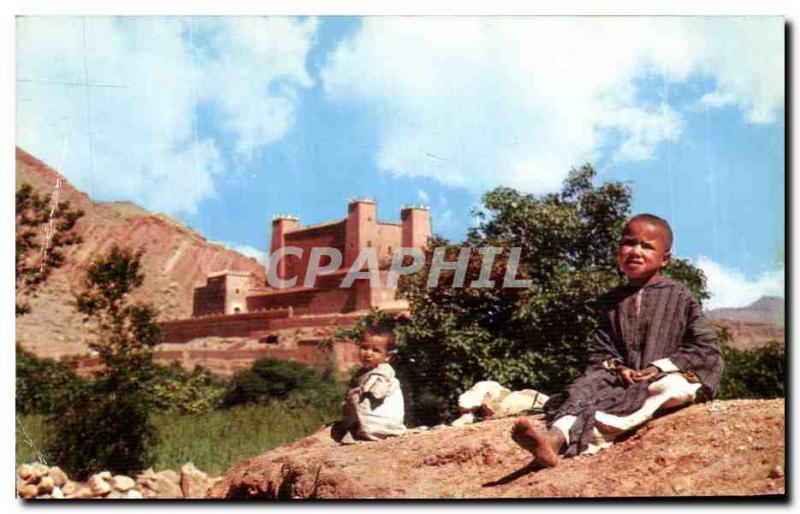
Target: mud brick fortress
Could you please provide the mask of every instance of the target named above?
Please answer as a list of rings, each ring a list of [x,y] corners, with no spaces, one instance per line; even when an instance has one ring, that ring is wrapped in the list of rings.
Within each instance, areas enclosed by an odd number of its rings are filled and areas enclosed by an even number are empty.
[[[372,308],[398,312],[408,308],[407,301],[397,298],[395,288],[385,286],[393,249],[400,247],[425,247],[431,234],[430,210],[421,206],[406,206],[401,209],[399,222],[378,221],[376,201],[366,199],[355,199],[348,202],[346,218],[335,221],[302,227],[294,216],[282,215],[273,217],[270,253],[288,246],[302,248],[302,258],[288,255],[280,259],[276,271],[279,279],[297,278],[296,286],[285,289],[271,288],[248,273],[224,270],[208,275],[205,284],[195,288],[192,318],[162,323],[162,339],[168,343],[183,343],[197,338],[216,337],[244,337],[276,342],[281,334],[293,330],[316,330],[315,334],[324,334],[337,327],[352,325],[357,317]],[[381,287],[371,288],[368,279],[356,279],[348,289],[339,287],[361,250],[374,246],[378,256]],[[328,247],[337,249],[343,257],[341,266],[336,270],[319,274],[311,287],[303,287],[311,251],[315,247]],[[295,343],[286,357],[305,361],[311,359],[316,347],[307,349],[305,358],[298,354],[302,350]],[[331,263],[324,256],[320,267]],[[336,359],[350,360],[343,355]]]

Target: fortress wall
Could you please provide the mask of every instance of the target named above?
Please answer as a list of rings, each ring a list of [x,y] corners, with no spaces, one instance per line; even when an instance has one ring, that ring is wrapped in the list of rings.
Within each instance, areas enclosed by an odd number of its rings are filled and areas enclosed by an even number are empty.
[[[334,315],[308,317],[304,316],[298,316],[288,317],[288,311],[281,310],[222,316],[216,316],[164,322],[160,324],[162,332],[162,342],[177,343],[187,342],[193,339],[208,337],[240,337],[261,338],[276,330],[292,328],[342,326],[350,326],[355,323],[356,313],[350,316]]]

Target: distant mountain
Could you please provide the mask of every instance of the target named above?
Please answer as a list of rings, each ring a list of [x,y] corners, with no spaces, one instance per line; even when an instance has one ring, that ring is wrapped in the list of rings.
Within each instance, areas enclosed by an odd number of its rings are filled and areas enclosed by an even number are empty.
[[[142,265],[145,278],[144,285],[133,293],[132,298],[150,303],[158,309],[160,320],[187,318],[192,314],[193,288],[204,283],[207,274],[227,269],[253,272],[263,284],[264,269],[257,261],[209,241],[198,233],[166,215],[150,212],[130,202],[95,202],[72,186],[54,170],[22,149],[16,148],[16,187],[26,182],[36,190],[50,195],[58,177],[62,178],[60,200],[69,200],[72,206],[84,210],[85,214],[75,225],[84,242],[65,252],[65,265],[54,272],[48,281],[35,297],[28,299],[33,311],[17,319],[17,339],[26,348],[40,355],[57,356],[84,352],[87,335],[80,316],[74,311],[74,293],[81,290],[85,270],[92,261],[102,255],[114,244],[144,250]]]
[[[785,303],[784,299],[777,297],[766,297],[766,296],[745,307],[737,308],[721,308],[712,310],[707,314],[711,318],[717,320],[737,321],[742,322],[764,324],[770,324],[783,327],[785,316]]]

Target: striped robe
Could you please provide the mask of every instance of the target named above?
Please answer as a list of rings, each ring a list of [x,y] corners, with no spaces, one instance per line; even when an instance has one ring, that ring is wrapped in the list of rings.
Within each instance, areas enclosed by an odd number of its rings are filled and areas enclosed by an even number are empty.
[[[562,416],[571,415],[578,417],[569,432],[569,445],[564,455],[573,456],[585,451],[593,435],[594,415],[597,410],[620,416],[628,415],[640,408],[647,397],[647,385],[665,375],[661,374],[650,380],[628,385],[608,365],[615,361],[631,369],[640,370],[661,359],[668,359],[691,381],[698,381],[702,384],[696,399],[705,400],[713,398],[723,370],[723,362],[716,336],[716,331],[704,315],[700,304],[682,283],[662,277],[657,281],[643,288],[621,286],[600,297],[598,303],[600,314],[599,325],[590,343],[587,368],[566,390],[552,396],[544,407],[546,422],[550,425]]]

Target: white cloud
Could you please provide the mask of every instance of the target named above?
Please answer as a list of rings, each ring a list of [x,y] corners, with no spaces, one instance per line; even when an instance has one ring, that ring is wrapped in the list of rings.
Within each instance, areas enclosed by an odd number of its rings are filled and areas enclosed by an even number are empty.
[[[429,203],[430,199],[430,197],[428,193],[422,189],[418,189],[417,194],[419,200],[425,204]]]
[[[247,257],[253,258],[261,264],[265,266],[268,258],[267,252],[259,250],[251,246],[227,242],[221,242],[220,244]]]
[[[770,122],[783,104],[783,20],[779,18],[639,18],[551,18],[397,18],[365,18],[358,33],[338,45],[320,74],[327,95],[335,101],[356,103],[372,110],[379,121],[379,146],[376,162],[380,168],[398,175],[433,177],[447,184],[481,190],[501,183],[535,192],[556,190],[570,168],[606,154],[617,160],[651,159],[659,143],[681,137],[682,119],[669,88],[695,77],[710,79],[716,89],[704,92],[708,105],[737,105],[750,122]],[[642,79],[656,84],[661,97],[642,100]]]
[[[785,297],[785,284],[784,269],[780,268],[762,273],[756,280],[748,280],[741,271],[723,266],[704,256],[700,256],[695,263],[705,274],[707,278],[707,286],[712,296],[704,307],[709,310],[724,307],[743,307],[749,305],[763,296],[772,296]]]
[[[62,171],[75,186],[102,199],[131,199],[149,209],[172,213],[195,213],[199,203],[215,194],[215,177],[224,170],[217,136],[224,131],[231,137],[238,156],[245,159],[255,148],[281,140],[293,122],[298,90],[313,85],[305,69],[305,58],[315,38],[316,21],[281,18],[191,18],[150,17],[132,18],[22,17],[17,20],[17,102],[17,144]],[[89,147],[86,89],[82,85],[86,68],[90,83],[121,87],[90,87],[92,154]],[[207,106],[217,114],[212,127],[198,115]],[[202,137],[196,134],[198,124],[204,124]],[[84,69],[84,26],[87,52]]]

